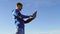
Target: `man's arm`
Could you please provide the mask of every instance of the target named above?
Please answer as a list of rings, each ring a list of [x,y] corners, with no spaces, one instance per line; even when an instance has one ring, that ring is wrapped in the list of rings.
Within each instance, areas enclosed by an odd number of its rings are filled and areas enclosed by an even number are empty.
[[[28,16],[21,14],[22,19],[23,18],[28,18],[32,16]]]
[[[34,14],[33,12],[32,18],[30,18],[23,22],[25,23],[25,24],[30,22],[36,18],[37,12],[37,10]]]

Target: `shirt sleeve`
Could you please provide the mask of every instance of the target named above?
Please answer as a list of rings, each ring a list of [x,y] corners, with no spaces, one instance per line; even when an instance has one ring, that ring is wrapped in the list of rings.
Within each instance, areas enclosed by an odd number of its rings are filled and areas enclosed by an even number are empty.
[[[28,16],[21,14],[21,17],[24,18],[29,18],[31,16]]]
[[[24,15],[19,12],[18,11],[18,16],[22,18],[29,18],[31,16],[28,16]]]
[[[14,13],[15,16],[19,16],[21,18],[29,18],[31,16],[27,16],[22,14],[17,10],[15,10]]]
[[[12,14],[15,16],[19,15],[18,14],[15,9],[14,11],[13,9]]]

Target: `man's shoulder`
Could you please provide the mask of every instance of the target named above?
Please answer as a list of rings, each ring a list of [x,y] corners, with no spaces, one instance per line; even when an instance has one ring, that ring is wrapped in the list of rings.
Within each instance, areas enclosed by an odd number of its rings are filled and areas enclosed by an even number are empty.
[[[13,9],[12,12],[12,14],[15,14],[16,10],[17,9]]]
[[[18,9],[13,9],[12,12],[16,12],[17,10]]]

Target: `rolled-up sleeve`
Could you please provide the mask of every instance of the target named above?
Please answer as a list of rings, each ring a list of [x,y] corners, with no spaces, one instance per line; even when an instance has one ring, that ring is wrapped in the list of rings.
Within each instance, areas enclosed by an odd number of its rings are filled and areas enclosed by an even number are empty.
[[[24,18],[29,18],[31,16],[28,16],[21,14],[21,17]]]

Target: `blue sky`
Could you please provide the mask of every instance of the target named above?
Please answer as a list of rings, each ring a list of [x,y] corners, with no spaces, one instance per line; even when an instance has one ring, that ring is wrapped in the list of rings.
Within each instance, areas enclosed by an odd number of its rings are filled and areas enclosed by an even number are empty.
[[[17,2],[21,2],[23,4],[23,8],[21,13],[25,15],[29,15],[33,13],[33,12],[37,10],[38,12],[36,19],[31,22],[30,23],[25,25],[25,34],[60,34],[60,0],[0,0],[0,34],[15,34],[16,32],[16,25],[14,23],[13,15],[12,14],[12,10],[16,8],[16,4]]]

